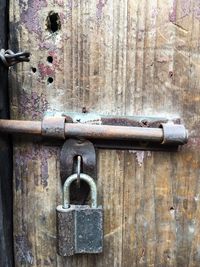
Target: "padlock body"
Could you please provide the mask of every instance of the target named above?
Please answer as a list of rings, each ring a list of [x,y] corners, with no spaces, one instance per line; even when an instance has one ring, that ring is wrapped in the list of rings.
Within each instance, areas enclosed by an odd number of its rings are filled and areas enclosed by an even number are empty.
[[[80,206],[76,206],[75,218],[76,225],[75,228],[75,249],[76,253],[101,253],[103,249],[103,211],[101,207],[96,208],[92,208],[85,206],[87,208],[80,208]]]
[[[95,208],[91,208],[86,205],[70,205],[70,208],[64,210],[61,204],[56,210],[57,216],[57,251],[59,255],[64,256],[70,256],[75,254],[84,253],[101,253],[103,249],[103,211],[101,207]]]

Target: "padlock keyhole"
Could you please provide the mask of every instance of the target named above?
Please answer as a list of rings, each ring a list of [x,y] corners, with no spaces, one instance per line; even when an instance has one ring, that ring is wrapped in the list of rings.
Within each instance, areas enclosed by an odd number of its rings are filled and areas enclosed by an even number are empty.
[[[71,186],[70,187],[70,204],[81,205],[89,204],[90,200],[90,188],[88,184],[85,181],[81,180],[80,182],[80,186],[81,187],[77,186],[77,181],[72,182]]]

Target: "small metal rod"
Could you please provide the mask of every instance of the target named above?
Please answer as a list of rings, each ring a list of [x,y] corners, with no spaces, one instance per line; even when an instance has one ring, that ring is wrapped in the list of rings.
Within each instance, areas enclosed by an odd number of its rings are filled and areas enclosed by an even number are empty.
[[[81,156],[78,156],[77,159],[77,185],[79,189],[80,187],[80,180],[81,166]]]
[[[75,138],[97,139],[106,140],[118,140],[141,141],[147,141],[159,143],[167,142],[168,137],[170,143],[179,144],[183,144],[187,143],[188,138],[186,130],[183,125],[174,125],[172,129],[168,127],[166,123],[161,126],[164,128],[159,128],[124,126],[102,125],[95,125],[83,123],[63,123],[63,137],[68,138]],[[42,122],[38,121],[32,121],[10,120],[0,120],[0,132],[15,134],[30,134],[43,136],[47,136],[55,138],[59,138],[59,132],[57,128],[55,121],[49,126],[52,131],[42,132]]]

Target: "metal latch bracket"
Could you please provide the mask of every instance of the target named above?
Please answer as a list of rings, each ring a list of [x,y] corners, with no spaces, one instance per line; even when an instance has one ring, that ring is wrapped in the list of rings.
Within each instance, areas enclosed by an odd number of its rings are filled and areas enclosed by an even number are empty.
[[[54,114],[48,114],[43,118],[42,122],[36,121],[0,120],[0,132],[16,134],[30,134],[57,139],[66,140],[64,139],[73,138],[89,140],[93,143],[95,147],[110,149],[128,149],[151,150],[157,150],[172,151],[177,150],[178,147],[187,143],[188,139],[188,132],[183,124],[181,124],[179,118],[138,117],[128,117],[104,116],[88,113],[56,113]]]

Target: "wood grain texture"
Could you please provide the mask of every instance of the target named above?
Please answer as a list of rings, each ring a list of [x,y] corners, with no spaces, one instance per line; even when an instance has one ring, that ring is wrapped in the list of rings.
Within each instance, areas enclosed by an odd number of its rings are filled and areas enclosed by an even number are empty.
[[[50,1],[10,0],[10,48],[28,49],[32,54],[31,63],[17,66],[10,72],[11,86],[10,92],[12,119],[40,119],[46,111],[81,111],[84,106],[89,112],[124,115],[153,115],[180,116],[190,132],[190,142],[177,153],[132,151],[99,151],[98,162],[98,180],[99,202],[104,208],[105,249],[102,255],[95,255],[76,256],[66,259],[59,257],[56,253],[56,241],[55,208],[60,202],[61,187],[59,173],[59,147],[55,144],[43,143],[39,140],[15,139],[14,146],[14,221],[15,266],[88,266],[112,266],[116,267],[153,266],[159,267],[163,266],[196,267],[200,266],[200,239],[199,214],[200,204],[199,191],[200,187],[199,176],[200,161],[199,152],[200,137],[199,132],[200,108],[199,47],[199,26],[200,14],[199,1],[174,0],[170,1],[152,0],[133,1],[129,0],[70,0],[66,1],[58,0]],[[53,11],[59,15],[61,28],[55,34],[48,30],[48,14]],[[46,62],[48,55],[53,57],[53,63]],[[53,82],[49,82],[49,77],[53,78]]]

